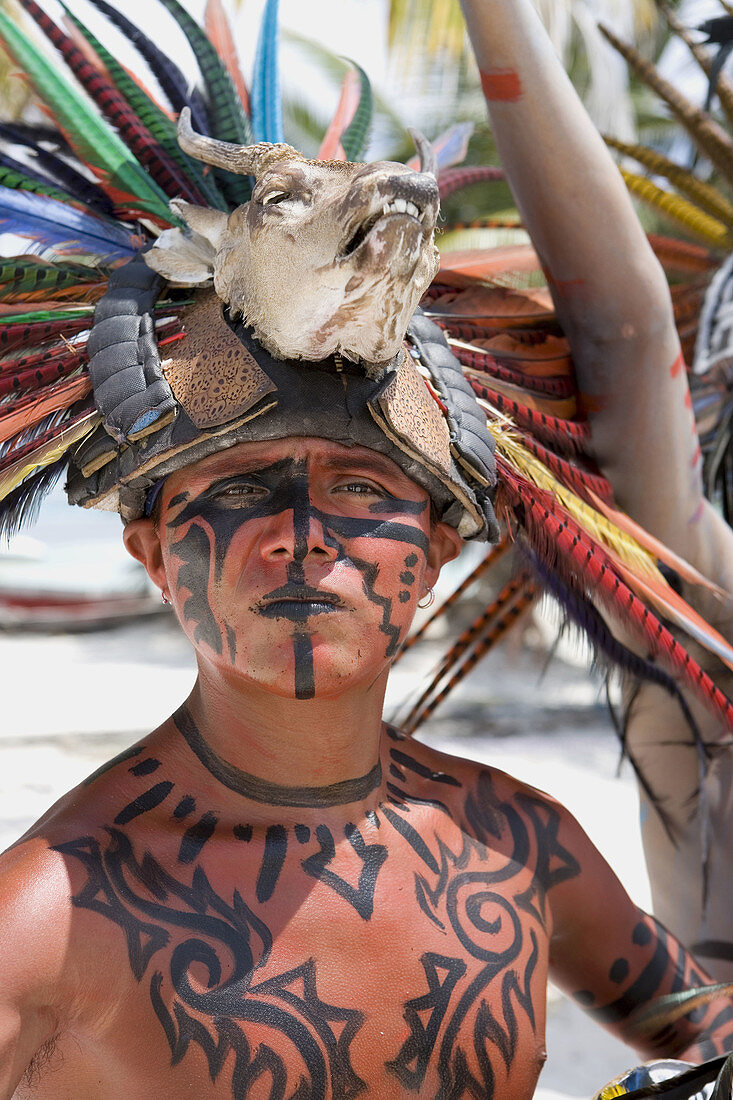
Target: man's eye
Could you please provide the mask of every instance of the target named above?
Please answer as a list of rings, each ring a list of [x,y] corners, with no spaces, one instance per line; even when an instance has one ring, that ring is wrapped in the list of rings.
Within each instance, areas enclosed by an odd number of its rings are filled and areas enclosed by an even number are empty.
[[[366,482],[351,482],[342,484],[336,487],[336,491],[357,496],[373,495],[382,497],[387,495],[381,488]]]
[[[267,491],[263,486],[254,484],[243,483],[241,484],[227,486],[215,491],[212,495],[215,500],[226,503],[250,503],[266,495]]]
[[[290,193],[283,191],[272,191],[261,199],[261,204],[264,206],[278,204],[290,198]]]

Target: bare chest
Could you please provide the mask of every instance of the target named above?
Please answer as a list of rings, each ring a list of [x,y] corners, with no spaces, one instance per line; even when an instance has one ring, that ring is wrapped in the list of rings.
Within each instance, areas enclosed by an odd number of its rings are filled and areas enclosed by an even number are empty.
[[[111,1001],[98,1016],[105,1022],[82,1041],[84,1072],[92,1071],[97,1083],[85,1090],[72,1054],[45,1076],[54,1097],[63,1097],[67,1076],[76,1098],[115,1096],[124,1072],[129,1095],[242,1098],[249,1100],[345,1100],[365,1094],[385,1099],[417,1095],[454,1100],[467,1097],[531,1096],[541,1064],[548,946],[544,887],[512,841],[497,850],[471,837],[444,813],[385,806],[371,819],[337,829],[321,824],[246,830],[207,852],[201,844],[190,861],[147,850],[139,838],[116,829],[107,841],[83,839],[67,851],[85,869],[74,901],[86,933],[109,945]]]

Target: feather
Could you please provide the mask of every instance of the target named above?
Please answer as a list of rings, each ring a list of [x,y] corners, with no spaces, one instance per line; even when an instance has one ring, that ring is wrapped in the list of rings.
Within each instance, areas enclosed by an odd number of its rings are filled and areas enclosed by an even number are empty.
[[[342,160],[353,159],[347,156],[341,144],[341,137],[353,118],[359,103],[360,91],[360,85],[357,73],[354,69],[349,68],[344,76],[339,101],[334,115],[325,134],[317,155],[319,160]]]
[[[28,320],[14,321],[0,316],[0,350],[4,354],[18,348],[35,347],[47,340],[62,334],[67,337],[80,332],[89,327],[91,316],[86,313],[75,318],[65,317],[53,319],[35,319],[30,314]]]
[[[445,201],[449,196],[464,188],[478,183],[495,182],[505,182],[506,178],[504,170],[498,167],[488,166],[467,166],[460,168],[452,168],[441,172],[438,181],[441,201]]]
[[[177,0],[160,0],[182,29],[193,51],[206,88],[208,99],[208,110],[213,138],[238,144],[250,144],[252,140],[252,128],[229,74],[213,46],[196,22]],[[248,201],[251,191],[248,178],[223,171],[216,171],[215,175],[226,198],[234,205],[239,205]]]
[[[239,96],[244,111],[249,117],[250,109],[249,93],[243,76],[235,42],[232,34],[232,30],[221,0],[207,0],[204,15],[204,25],[210,41],[216,50],[221,60],[226,67]]]
[[[624,142],[608,135],[603,135],[607,145],[625,156],[633,158],[655,175],[666,178],[698,206],[714,218],[728,226],[733,225],[733,205],[714,187],[698,179],[688,170],[681,167],[655,150],[636,143]]]
[[[0,300],[4,303],[20,301],[27,303],[39,299],[57,299],[65,301],[80,300],[90,301],[97,298],[104,291],[107,273],[83,265],[65,264],[55,264],[26,257],[19,257],[6,260],[0,259]]]
[[[128,102],[100,69],[93,65],[70,37],[48,17],[35,0],[19,0],[22,5],[61,54],[66,64],[103,115],[115,128],[135,157],[146,169],[164,193],[170,197],[189,193],[189,180],[131,108]]]
[[[443,173],[448,169],[462,162],[466,157],[468,150],[468,145],[474,129],[474,124],[470,122],[454,123],[438,137],[431,144],[437,163],[439,173]],[[407,162],[408,166],[418,170],[420,165],[419,157],[413,157]]]
[[[519,576],[511,579],[492,602],[463,633],[445,656],[439,668],[428,685],[412,708],[406,719],[399,724],[405,733],[411,736],[459,683],[532,605],[536,597],[536,589],[526,573],[522,572]],[[447,683],[440,687],[441,681],[447,677]]]
[[[619,528],[631,536],[657,558],[680,575],[683,579],[706,588],[722,598],[726,595],[725,591],[706,578],[696,569],[654,537],[624,513],[614,508],[606,501],[600,498],[591,490],[591,503]]]
[[[733,240],[731,233],[726,225],[714,218],[690,201],[660,188],[646,177],[620,169],[621,174],[629,190],[651,206],[667,215],[699,239],[716,248],[729,248]]]
[[[564,560],[570,572],[576,571],[586,585],[625,625],[649,650],[651,654],[683,677],[684,685],[729,729],[733,729],[733,705],[687,652],[619,576],[609,555],[595,543],[549,493],[533,486],[514,472],[499,454],[498,463],[504,480],[503,491],[521,511],[528,538],[534,551],[553,568],[558,561]]]
[[[87,372],[78,376],[64,379],[53,385],[46,387],[40,395],[33,394],[13,405],[10,412],[5,413],[0,406],[0,441],[6,440],[26,428],[31,427],[48,414],[70,406],[89,395],[91,391],[91,380]]]
[[[662,13],[671,31],[675,34],[685,43],[705,74],[710,78],[713,63],[709,52],[702,43],[694,39],[689,29],[682,24],[668,4],[661,0],[656,0],[657,6]],[[724,73],[719,73],[717,79],[715,87],[721,106],[728,120],[729,126],[733,126],[733,84]]]
[[[586,448],[590,437],[590,430],[587,421],[563,420],[543,412],[538,412],[515,400],[505,398],[497,391],[480,384],[475,378],[470,378],[471,385],[479,400],[489,413],[500,413],[502,417],[509,418],[521,429],[537,438],[548,445],[568,455],[580,453]]]
[[[599,30],[610,43],[625,59],[641,80],[662,98],[699,147],[712,162],[729,179],[733,178],[733,143],[723,129],[705,112],[686,99],[676,87],[662,77],[657,68],[634,47],[622,41],[605,25],[600,22]]]
[[[207,110],[201,96],[194,92],[189,92],[187,79],[175,63],[135,24],[128,19],[113,5],[104,0],[90,0],[94,7],[105,15],[109,22],[125,35],[149,66],[177,115],[185,105],[191,109],[192,125],[196,131],[208,136],[211,131]]]
[[[61,0],[63,7],[72,23],[90,44],[101,59],[120,93],[166,156],[170,177],[165,183],[163,179],[157,180],[170,197],[179,196],[197,205],[213,205],[226,210],[226,204],[213,186],[207,185],[198,162],[184,153],[178,144],[176,126],[172,121],[83,23],[75,17]],[[143,156],[135,152],[142,163],[147,163],[149,155],[155,155],[155,145],[151,143],[150,150],[143,149]],[[180,171],[170,171],[171,163],[177,165]]]
[[[35,160],[62,188],[65,192],[97,213],[106,216],[112,216],[114,212],[113,203],[103,190],[67,163],[61,157],[49,152],[28,137],[19,126],[0,122],[0,136],[12,143],[20,144],[32,151]],[[63,140],[62,135],[57,131],[55,136]]]
[[[279,76],[278,41],[278,0],[266,0],[257,43],[252,84],[252,125],[255,141],[278,143],[283,141],[282,109]]]
[[[49,177],[45,177],[40,173],[33,173],[27,166],[0,152],[0,186],[6,187],[17,190],[26,190],[65,202],[73,202],[73,196],[59,188]]]
[[[35,524],[43,500],[55,485],[66,469],[68,460],[65,455],[52,463],[42,468],[27,478],[0,500],[0,539],[10,539],[22,528]]]
[[[79,252],[110,259],[129,258],[139,250],[141,239],[118,224],[81,211],[57,200],[25,191],[17,191],[0,186],[0,224],[4,232],[12,233],[38,241],[47,246],[53,246],[56,251]]]
[[[357,106],[352,119],[342,135],[342,145],[346,159],[350,161],[359,161],[364,157],[369,138],[373,111],[373,96],[369,79],[367,75],[361,67],[353,63],[358,71],[360,86],[360,94]]]
[[[15,502],[10,495],[39,470],[51,465],[63,458],[65,460],[69,449],[77,444],[99,424],[101,418],[95,409],[84,411],[59,430],[55,430],[51,438],[30,449],[29,453],[0,472],[0,506],[3,516],[7,516],[14,510]],[[17,526],[21,525],[22,520],[17,520]]]
[[[158,217],[167,225],[171,220],[165,196],[137,162],[119,137],[102,121],[82,94],[76,90],[40,52],[7,15],[0,8],[0,33],[6,46],[32,82],[38,94],[47,104],[81,160],[95,170],[104,189],[110,194],[110,187],[128,195],[135,209]]]

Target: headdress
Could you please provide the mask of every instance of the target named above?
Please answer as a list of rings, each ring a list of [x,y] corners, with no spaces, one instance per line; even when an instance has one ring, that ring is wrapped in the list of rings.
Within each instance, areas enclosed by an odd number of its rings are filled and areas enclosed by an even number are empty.
[[[530,248],[518,264],[495,252],[479,257],[445,256],[438,272],[430,234],[438,196],[479,179],[495,179],[499,170],[452,168],[455,141],[438,142],[437,164],[420,138],[423,171],[358,163],[368,124],[370,97],[365,75],[346,81],[338,115],[315,162],[283,144],[274,62],[274,2],[268,0],[257,54],[251,110],[221,9],[208,0],[210,39],[175,0],[161,0],[192,42],[205,89],[189,94],[181,74],[150,40],[104,0],[92,0],[135,44],[156,74],[170,106],[161,107],[77,19],[64,32],[31,0],[21,1],[84,88],[80,93],[1,10],[0,35],[58,125],[55,153],[47,151],[48,133],[3,127],[7,140],[26,149],[25,161],[0,157],[0,215],[7,229],[35,240],[37,253],[6,260],[0,270],[0,530],[17,530],[51,483],[65,472],[71,502],[120,510],[124,519],[142,515],[149,490],[172,470],[240,440],[304,434],[362,443],[387,454],[428,491],[442,517],[467,537],[500,536],[492,506],[497,462],[501,484],[496,506],[504,538],[490,565],[512,540],[522,548],[520,569],[452,651],[407,724],[414,726],[450,685],[547,588],[611,661],[680,695],[675,676],[732,727],[733,707],[660,620],[671,620],[730,663],[733,651],[667,584],[657,565],[658,557],[696,583],[707,582],[614,510],[610,486],[582,453],[589,428],[576,404],[570,357],[545,289],[499,286],[496,274],[537,267]],[[305,247],[332,276],[314,287],[293,275],[294,256]],[[640,657],[615,637],[598,611],[621,618],[648,656]],[[298,220],[297,247],[288,245],[289,217]],[[282,234],[274,255],[255,247]]]

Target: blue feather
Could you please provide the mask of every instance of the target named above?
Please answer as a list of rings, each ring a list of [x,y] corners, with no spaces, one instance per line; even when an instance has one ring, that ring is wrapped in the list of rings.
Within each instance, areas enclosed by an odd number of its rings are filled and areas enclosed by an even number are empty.
[[[128,257],[139,250],[140,240],[130,231],[111,221],[98,218],[51,198],[0,186],[0,226],[2,232],[30,238],[50,248],[62,244],[65,253],[86,253],[110,259]]]
[[[283,142],[284,138],[279,70],[278,0],[266,0],[266,2],[257,43],[251,94],[252,127],[255,140],[276,143]]]

